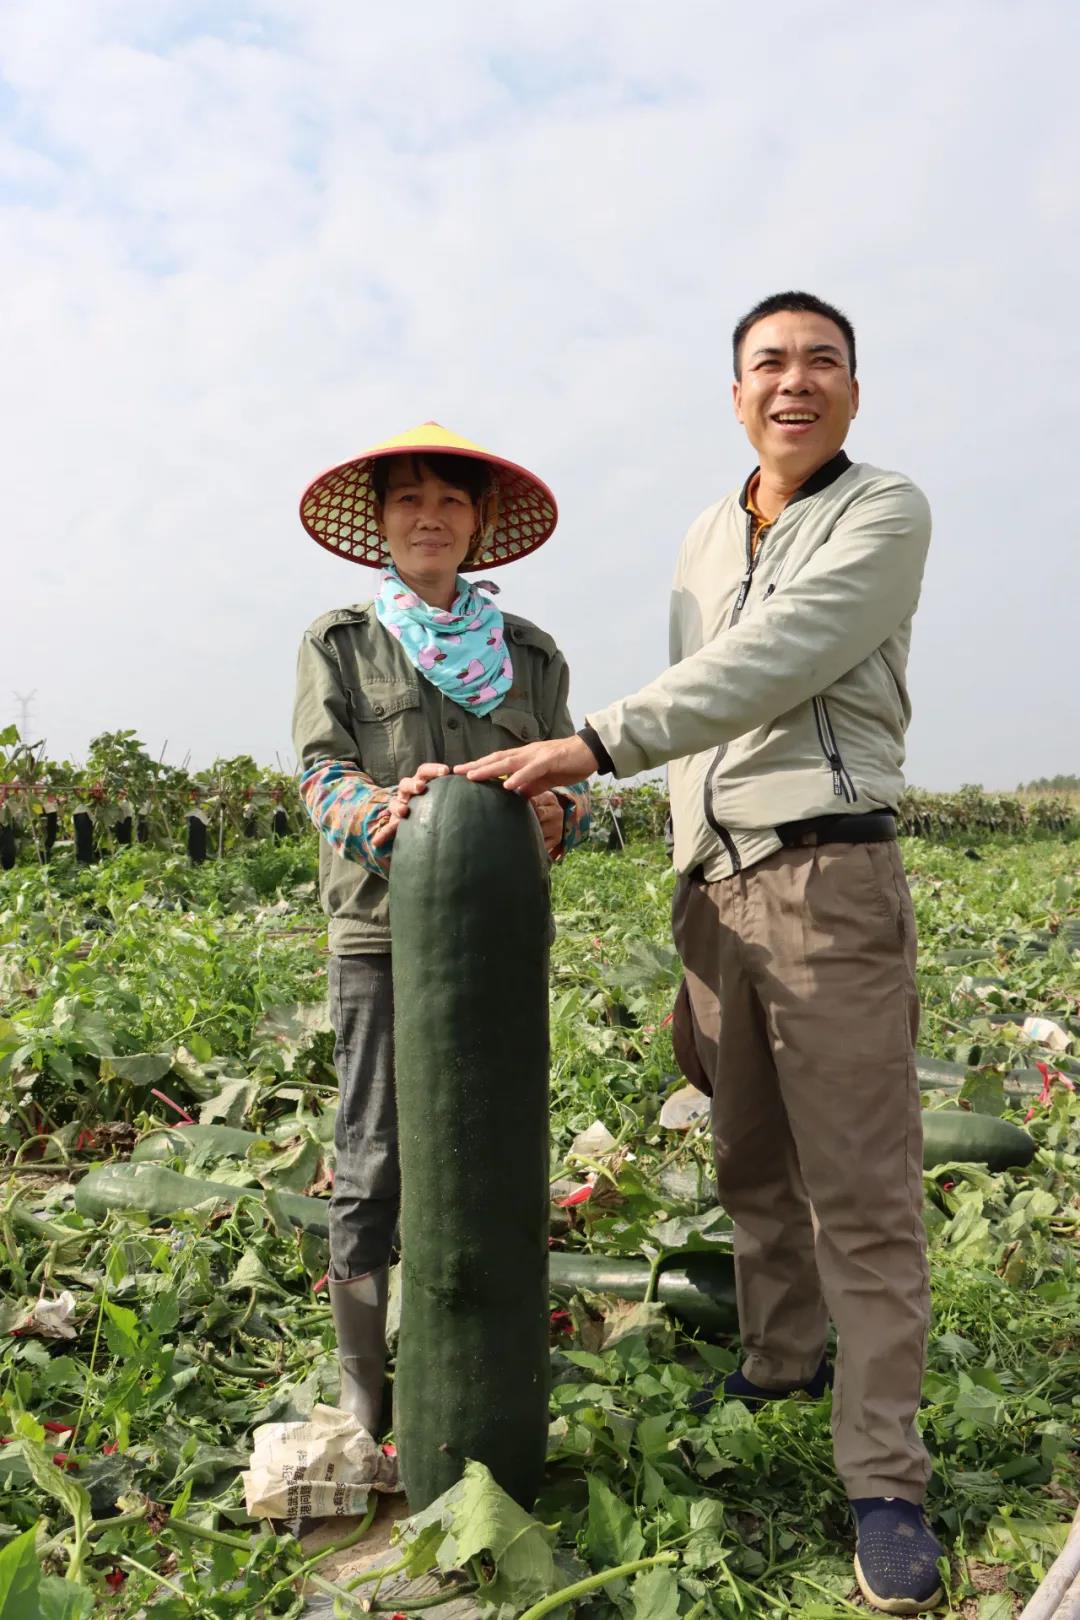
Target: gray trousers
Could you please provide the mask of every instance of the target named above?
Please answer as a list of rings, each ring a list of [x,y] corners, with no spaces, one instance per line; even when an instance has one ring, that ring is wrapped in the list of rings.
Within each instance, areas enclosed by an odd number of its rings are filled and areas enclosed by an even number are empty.
[[[400,1189],[393,1036],[393,997],[390,955],[332,955],[328,975],[331,1019],[335,1033],[335,1059],[340,1097],[335,1130],[336,1165],[329,1217],[332,1280],[343,1281],[368,1273],[388,1263],[398,1218]]]
[[[893,1496],[921,1503],[931,1467],[917,1427],[930,1307],[923,1211],[922,1116],[913,1049],[918,1026],[915,920],[898,845],[892,842],[783,849],[739,874],[711,884],[680,878],[672,905],[675,940],[685,966],[692,1021],[688,1034],[712,1097],[711,1113],[720,1202],[732,1217],[744,1376],[758,1384],[778,1387],[810,1378],[824,1351],[830,1315],[839,1343],[832,1414],[836,1466],[850,1497]]]

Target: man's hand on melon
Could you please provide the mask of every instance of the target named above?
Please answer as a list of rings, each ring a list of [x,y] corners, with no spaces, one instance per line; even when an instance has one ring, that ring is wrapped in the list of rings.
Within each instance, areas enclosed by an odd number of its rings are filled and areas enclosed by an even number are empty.
[[[392,793],[383,816],[375,832],[371,836],[371,844],[380,850],[390,843],[401,823],[409,815],[409,800],[425,792],[430,781],[450,773],[450,767],[442,763],[428,762],[420,765],[414,774],[402,779]],[[552,792],[535,794],[531,801],[539,822],[547,852],[552,855],[562,842],[564,815],[563,806]]]
[[[558,786],[571,786],[586,779],[596,771],[598,762],[589,746],[577,735],[569,737],[545,740],[495,752],[476,760],[455,767],[455,772],[476,781],[504,778],[503,787],[533,798]]]

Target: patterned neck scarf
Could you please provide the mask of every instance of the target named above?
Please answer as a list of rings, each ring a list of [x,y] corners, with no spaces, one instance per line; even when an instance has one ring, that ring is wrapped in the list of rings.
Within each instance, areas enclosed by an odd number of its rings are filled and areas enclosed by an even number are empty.
[[[382,588],[374,603],[379,622],[399,641],[411,663],[421,674],[460,706],[484,716],[499,705],[512,685],[512,664],[504,644],[504,621],[501,613],[492,600],[458,575],[456,582],[458,592],[449,610],[433,609],[403,582],[394,568],[384,572]]]

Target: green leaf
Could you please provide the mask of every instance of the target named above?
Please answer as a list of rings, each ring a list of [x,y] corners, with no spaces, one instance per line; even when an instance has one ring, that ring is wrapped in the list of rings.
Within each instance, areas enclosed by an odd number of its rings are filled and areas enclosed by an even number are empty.
[[[724,1530],[726,1523],[726,1515],[722,1503],[712,1498],[699,1497],[690,1504],[689,1525],[692,1531],[709,1530],[719,1533]]]
[[[643,1554],[645,1540],[633,1510],[623,1501],[596,1475],[588,1474],[588,1513],[585,1543],[590,1562],[598,1569],[635,1560]]]
[[[943,1229],[942,1238],[954,1252],[962,1252],[973,1258],[987,1256],[991,1247],[989,1222],[983,1213],[983,1197],[981,1193],[973,1192],[965,1195],[956,1214],[948,1225]]]
[[[152,1086],[169,1074],[174,1063],[170,1054],[138,1053],[127,1056],[115,1056],[103,1057],[101,1063],[101,1079],[114,1077],[123,1079],[137,1086]]]
[[[254,1102],[259,1092],[259,1082],[242,1078],[232,1078],[219,1083],[220,1089],[216,1095],[201,1103],[199,1109],[199,1123],[204,1124],[219,1122],[232,1126],[239,1126]]]
[[[54,1575],[42,1577],[38,1591],[40,1620],[86,1620],[94,1608],[94,1598],[90,1589]]]
[[[12,1298],[0,1301],[0,1336],[5,1338],[24,1322],[33,1309],[33,1301],[25,1298]]]
[[[1011,1593],[1004,1591],[995,1593],[983,1594],[978,1601],[978,1620],[1011,1620],[1013,1612],[1013,1598]]]
[[[256,1250],[248,1246],[244,1251],[234,1270],[223,1286],[228,1291],[239,1289],[267,1289],[276,1293],[280,1291],[280,1286],[271,1275]]]
[[[38,1488],[61,1504],[72,1518],[77,1546],[69,1567],[69,1579],[77,1579],[80,1572],[82,1548],[85,1543],[92,1517],[89,1494],[78,1481],[55,1465],[34,1436],[41,1433],[39,1425],[27,1414],[20,1413],[15,1417],[14,1427],[21,1440],[22,1455]]]
[[[949,1358],[962,1362],[970,1362],[978,1353],[977,1346],[967,1339],[952,1333],[943,1333],[934,1342],[934,1348]]]
[[[503,1603],[521,1608],[556,1590],[560,1583],[551,1548],[552,1532],[527,1513],[500,1488],[486,1467],[476,1462],[468,1462],[461,1480],[404,1525],[398,1535],[407,1542],[402,1554],[409,1558],[408,1572],[413,1576],[436,1566],[444,1571],[466,1567],[472,1558],[486,1554],[496,1565],[496,1575],[485,1587],[485,1597],[493,1604]]]
[[[632,1620],[678,1620],[679,1589],[676,1575],[670,1568],[658,1567],[638,1574],[629,1591],[633,1603]]]
[[[733,1371],[738,1364],[739,1359],[731,1350],[702,1341],[696,1345],[697,1353],[711,1370],[725,1374]]]
[[[35,1548],[36,1528],[30,1528],[0,1549],[0,1620],[40,1620],[41,1610],[37,1598],[40,1582],[40,1566]]]
[[[733,1224],[726,1212],[717,1207],[694,1214],[674,1216],[656,1223],[650,1229],[649,1236],[651,1244],[669,1254],[684,1250],[692,1252],[713,1252],[731,1249],[733,1238]]]
[[[117,1356],[138,1358],[141,1351],[141,1338],[138,1319],[134,1311],[106,1300],[105,1313],[109,1320],[106,1330],[106,1339],[112,1352]]]
[[[608,1362],[603,1356],[585,1351],[569,1350],[564,1353],[564,1359],[575,1365],[596,1373],[602,1376],[610,1373],[610,1366]]]
[[[671,1447],[670,1430],[671,1412],[664,1412],[645,1417],[637,1426],[636,1441],[643,1456],[654,1458],[667,1452]]]
[[[255,1028],[253,1045],[267,1045],[277,1050],[281,1057],[285,1071],[290,1073],[300,1054],[311,1045],[314,1036],[332,1033],[328,1004],[324,999],[314,1004],[276,1006],[266,1011]]]
[[[962,1389],[954,1403],[954,1411],[957,1416],[970,1422],[977,1428],[992,1430],[998,1428],[1002,1406],[1002,1402],[989,1391],[975,1386],[968,1389]]]
[[[251,1163],[263,1185],[278,1186],[287,1190],[303,1192],[315,1178],[323,1152],[321,1145],[309,1134],[305,1134],[289,1147],[284,1149],[256,1149],[251,1156]]]
[[[642,1501],[647,1510],[653,1510],[663,1501],[665,1494],[665,1486],[663,1478],[657,1470],[646,1460],[642,1466]]]
[[[983,1070],[967,1075],[959,1094],[960,1101],[968,1103],[973,1112],[1000,1117],[1007,1108],[1002,1075],[992,1070]]]

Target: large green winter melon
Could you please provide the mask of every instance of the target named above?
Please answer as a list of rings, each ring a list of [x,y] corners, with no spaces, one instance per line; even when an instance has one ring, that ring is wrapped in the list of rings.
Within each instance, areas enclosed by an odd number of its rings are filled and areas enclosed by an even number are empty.
[[[530,1509],[540,1483],[546,1448],[549,1370],[548,1229],[549,1209],[548,1008],[549,865],[530,805],[498,786],[450,776],[432,782],[396,834],[390,878],[399,1146],[402,1178],[401,1237],[402,1267],[401,1320],[395,1383],[395,1432],[405,1490],[414,1513],[453,1485],[469,1459],[483,1462],[506,1491]]]

